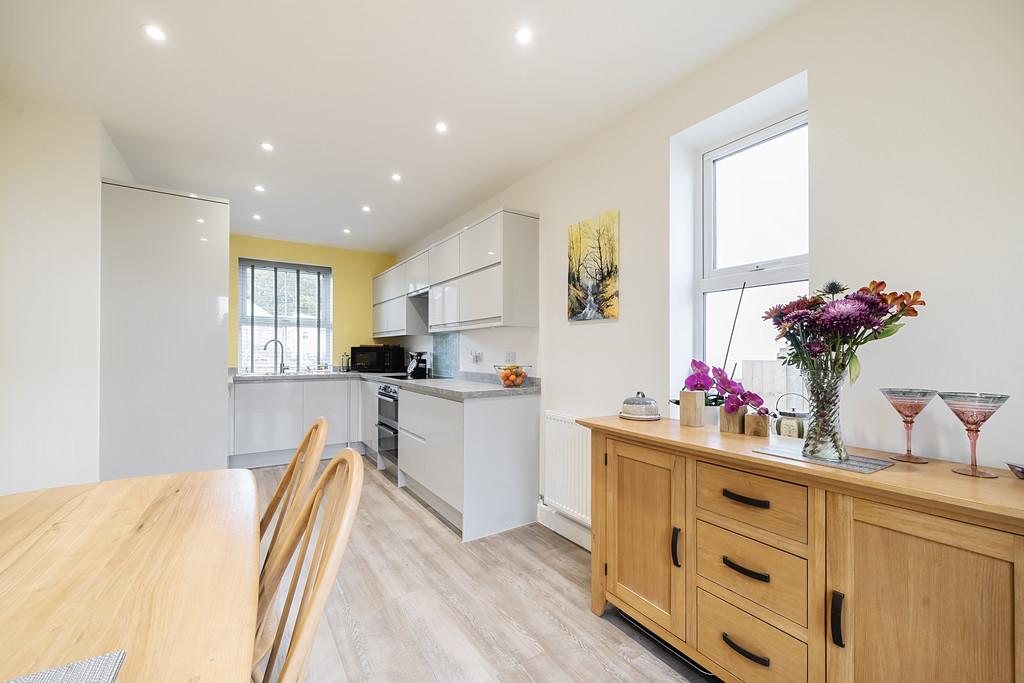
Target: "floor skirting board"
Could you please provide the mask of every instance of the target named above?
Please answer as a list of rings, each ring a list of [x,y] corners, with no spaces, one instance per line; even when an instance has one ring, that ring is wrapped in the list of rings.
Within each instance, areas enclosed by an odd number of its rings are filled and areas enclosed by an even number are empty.
[[[588,551],[591,549],[591,529],[575,521],[564,516],[540,501],[537,506],[537,520],[543,525]]]
[[[288,464],[295,453],[294,449],[233,455],[229,456],[228,467],[235,469],[251,469]],[[331,444],[325,446],[322,459],[329,460],[341,449],[350,446],[361,454],[365,454],[366,450],[365,445],[361,442]]]

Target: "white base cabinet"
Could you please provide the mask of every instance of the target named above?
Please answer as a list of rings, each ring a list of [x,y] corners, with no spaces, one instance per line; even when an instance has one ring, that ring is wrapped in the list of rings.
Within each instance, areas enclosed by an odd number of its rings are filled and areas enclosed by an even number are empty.
[[[400,390],[399,431],[399,485],[408,487],[462,532],[463,541],[469,541],[536,521],[536,506],[538,487],[539,395],[524,395],[475,399],[458,402]]]
[[[278,460],[285,462],[299,445],[307,429],[317,417],[324,416],[328,422],[328,446],[340,446],[360,440],[353,430],[353,423],[360,425],[359,419],[353,420],[352,411],[360,409],[359,391],[363,383],[357,380],[316,380],[236,381],[233,386],[232,456],[282,452],[281,457],[259,460],[260,465],[273,464]],[[324,457],[332,457],[335,451],[325,451]]]
[[[378,417],[378,391],[380,384],[376,382],[366,381],[357,382],[358,387],[360,407],[359,414],[360,432],[359,439],[365,446],[368,453],[377,453],[377,434],[376,425]]]
[[[301,382],[269,382],[235,383],[234,388],[234,422],[233,455],[290,449],[294,450],[301,441],[303,434],[303,391]]]

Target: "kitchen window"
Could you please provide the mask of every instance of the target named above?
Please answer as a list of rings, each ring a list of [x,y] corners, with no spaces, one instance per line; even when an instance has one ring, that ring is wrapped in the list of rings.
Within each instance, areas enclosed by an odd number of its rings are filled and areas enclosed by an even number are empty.
[[[238,372],[247,373],[275,373],[282,364],[290,371],[314,369],[330,363],[332,332],[332,272],[328,267],[239,259],[238,283],[239,291]]]
[[[702,157],[701,202],[702,229],[697,247],[696,336],[698,353],[713,365],[726,365],[725,370],[742,378],[742,360],[775,360],[780,343],[774,340],[775,330],[761,319],[762,312],[773,304],[787,301],[808,293],[808,127],[806,111],[707,151]],[[725,356],[734,319],[736,324],[727,362]],[[737,314],[742,290],[742,304]]]

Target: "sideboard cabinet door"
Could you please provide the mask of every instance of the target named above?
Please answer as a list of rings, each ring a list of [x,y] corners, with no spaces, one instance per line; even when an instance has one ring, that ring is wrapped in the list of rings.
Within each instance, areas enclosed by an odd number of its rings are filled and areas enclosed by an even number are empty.
[[[828,682],[851,683],[858,681],[899,681],[903,683],[935,683],[939,681],[986,682],[990,683],[1024,681],[1024,638],[1013,636],[1024,632],[1024,578],[1024,537],[962,522],[829,492],[827,499],[827,557],[826,602]]]
[[[609,440],[607,451],[606,493],[607,497],[607,590],[619,600],[679,637],[684,639],[684,572],[691,569],[680,566],[684,561],[684,525],[685,464],[683,458],[634,445]]]

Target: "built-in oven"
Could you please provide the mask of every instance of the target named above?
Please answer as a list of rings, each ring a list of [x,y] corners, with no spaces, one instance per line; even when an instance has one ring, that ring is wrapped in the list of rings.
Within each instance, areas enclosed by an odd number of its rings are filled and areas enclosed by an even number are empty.
[[[397,465],[399,456],[398,445],[398,434],[399,420],[398,405],[399,398],[398,387],[390,384],[380,384],[378,391],[378,421],[376,425],[378,441],[378,453],[386,459]]]

